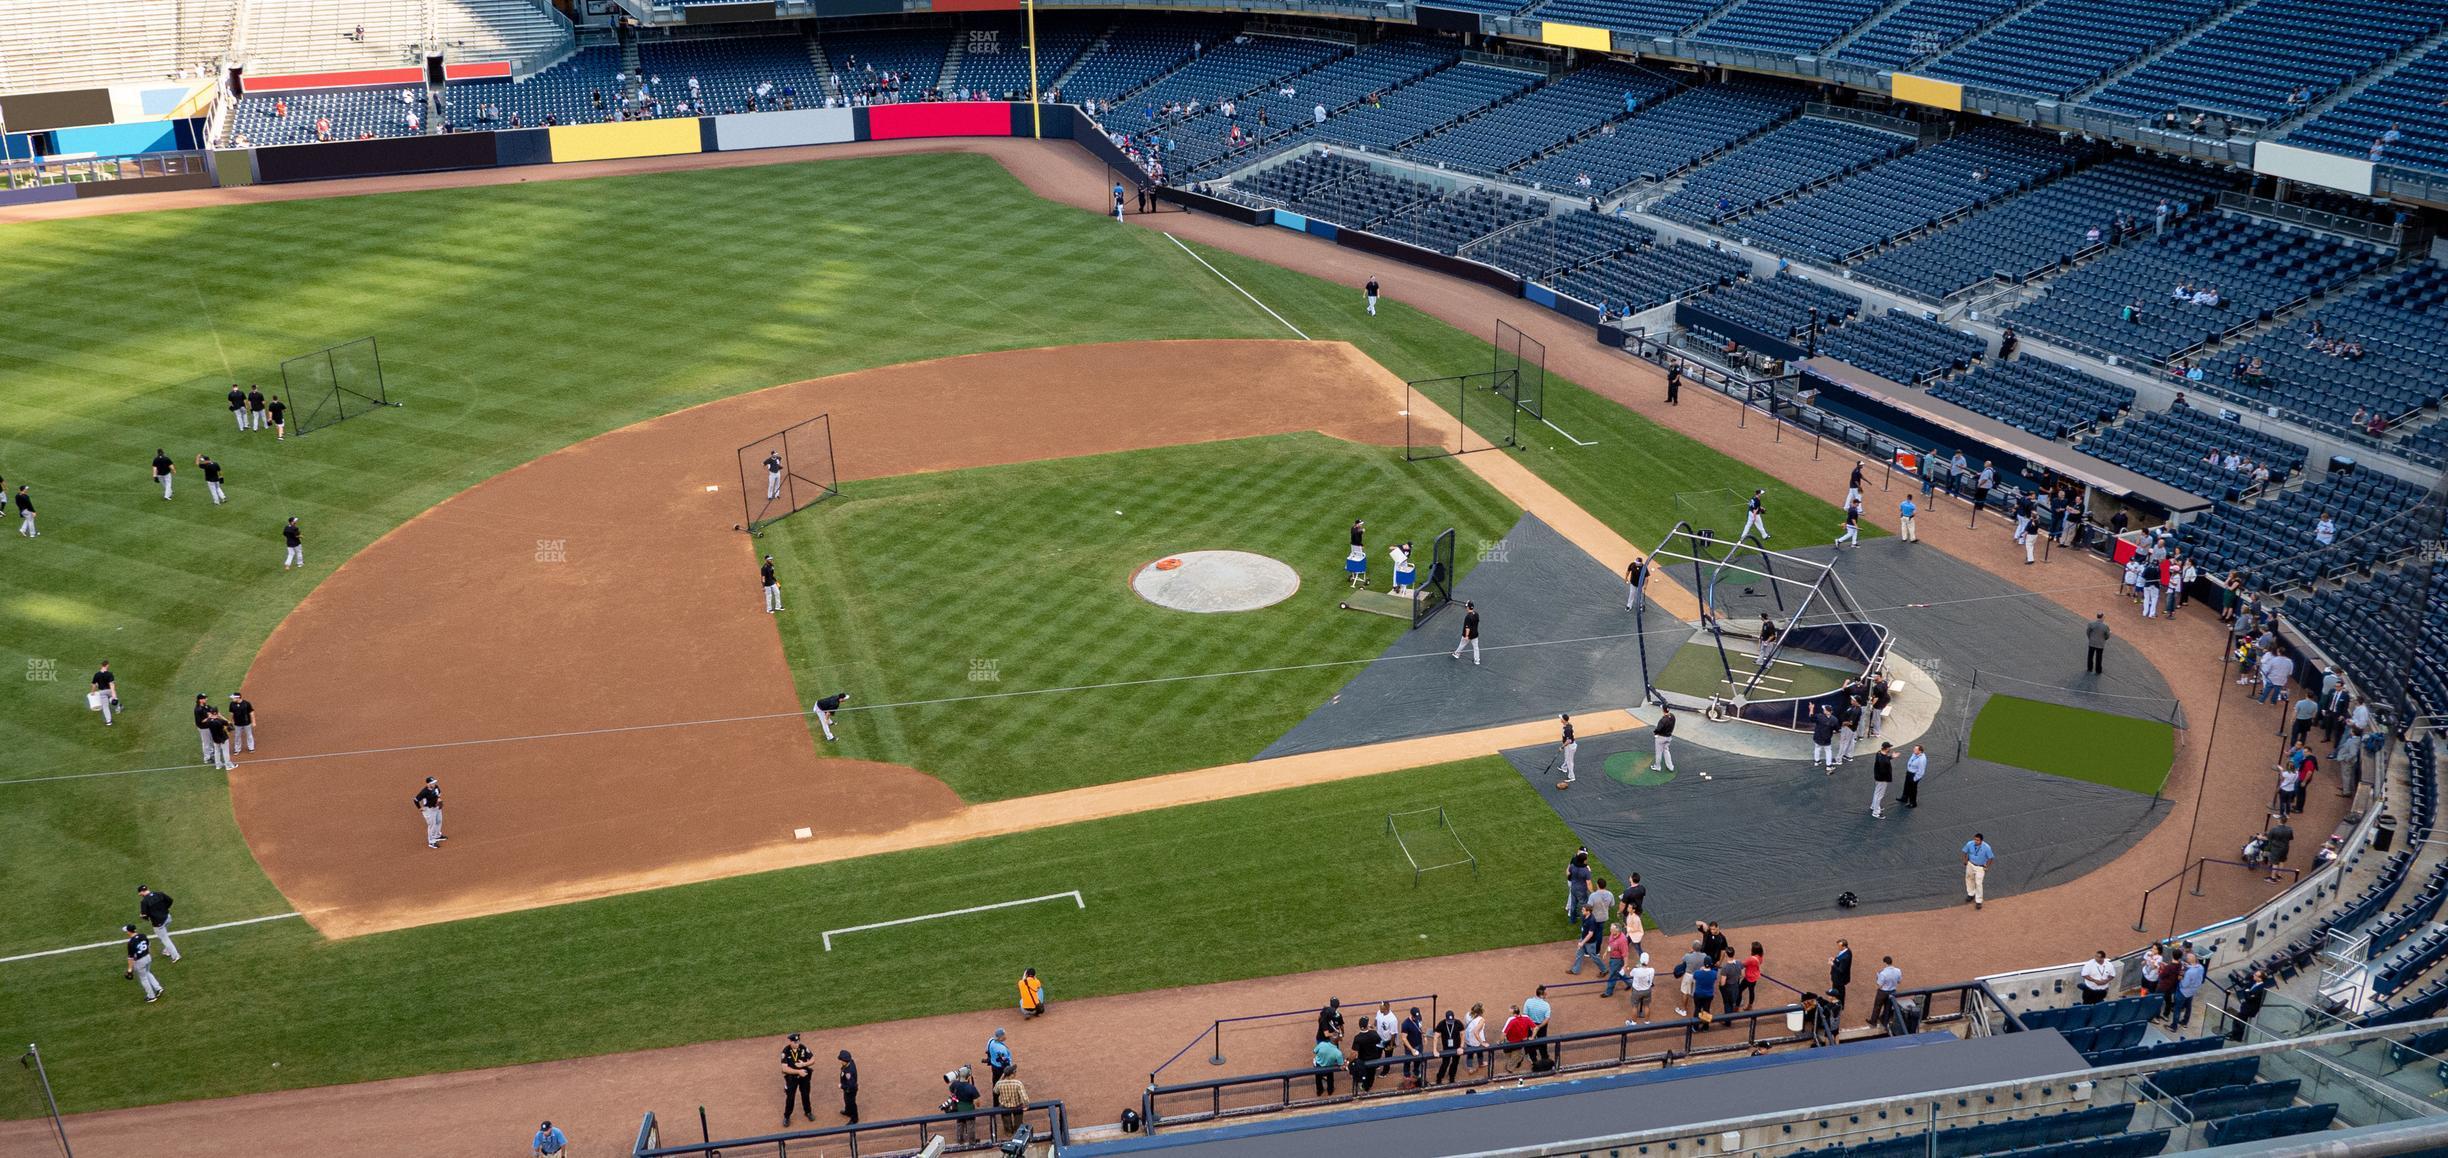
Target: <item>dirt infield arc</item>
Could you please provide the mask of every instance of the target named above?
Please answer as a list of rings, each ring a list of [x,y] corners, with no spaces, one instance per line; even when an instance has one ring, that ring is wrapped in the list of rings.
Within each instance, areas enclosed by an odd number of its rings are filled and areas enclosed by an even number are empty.
[[[797,717],[673,729],[641,726],[801,711],[775,626],[760,610],[754,540],[738,533],[736,446],[820,412],[831,412],[844,480],[1312,430],[1361,442],[1400,444],[1402,382],[1341,342],[1199,341],[1069,347],[967,356],[812,380],[711,403],[598,436],[480,483],[411,520],[339,568],[272,635],[246,678],[252,699],[284,706],[282,755],[357,754],[243,764],[230,778],[240,829],[273,882],[326,934],[342,936],[629,891],[795,861],[793,828],[810,827],[825,838],[873,836],[962,812],[954,792],[916,769],[822,757]],[[448,819],[444,850],[427,850],[410,797],[426,774],[441,778]],[[787,600],[823,598],[785,582]]]

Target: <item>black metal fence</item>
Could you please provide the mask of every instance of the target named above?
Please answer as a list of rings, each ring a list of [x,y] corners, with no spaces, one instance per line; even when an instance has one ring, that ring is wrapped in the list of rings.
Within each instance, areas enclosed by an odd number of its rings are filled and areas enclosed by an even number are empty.
[[[740,472],[744,522],[737,528],[760,536],[764,527],[781,518],[838,494],[838,474],[828,412],[740,447],[736,453]]]
[[[1303,1068],[1148,1087],[1142,1094],[1141,1114],[1147,1130],[1297,1109],[1400,1098],[1424,1093],[1617,1069],[1671,1067],[1697,1058],[1747,1055],[1765,1049],[1808,1043],[1812,1036],[1797,1004],[1720,1016],[1706,1024],[1695,1018],[1539,1037],[1517,1044],[1498,1044],[1457,1055],[1448,1079],[1442,1054],[1411,1055],[1333,1069]],[[1904,1017],[1888,1016],[1882,1029],[1892,1036],[1934,1027],[1960,1027],[1967,1036],[2019,1031],[2021,1025],[1987,986],[1977,981],[1924,989],[1898,990],[1896,1004],[1908,1010]],[[1855,985],[1843,1021],[1848,1028],[1863,1023],[1875,999],[1867,985]],[[1669,1010],[1676,997],[1669,989],[1656,994]]]
[[[649,1111],[642,1120],[631,1158],[787,1158],[794,1153],[807,1158],[886,1158],[919,1154],[939,1136],[945,1143],[942,1153],[995,1152],[1012,1142],[1069,1144],[1068,1121],[1062,1101],[1037,1103],[1017,1112],[989,1108],[730,1139],[711,1139],[701,1110],[697,1122],[669,1122],[672,1134],[699,1133],[698,1141],[665,1136],[666,1123]]]
[[[1447,377],[1408,381],[1404,412],[1407,461],[1439,458],[1517,445],[1519,408],[1511,400],[1519,391],[1516,371],[1498,370]]]

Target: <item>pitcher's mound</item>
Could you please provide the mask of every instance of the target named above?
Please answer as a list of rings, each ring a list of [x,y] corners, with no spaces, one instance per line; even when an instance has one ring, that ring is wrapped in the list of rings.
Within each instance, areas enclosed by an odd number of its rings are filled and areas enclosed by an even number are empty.
[[[1279,603],[1296,593],[1301,582],[1292,567],[1267,556],[1238,551],[1194,551],[1166,557],[1142,567],[1132,578],[1132,587],[1141,597],[1159,606],[1188,612],[1209,613],[1255,610]]]

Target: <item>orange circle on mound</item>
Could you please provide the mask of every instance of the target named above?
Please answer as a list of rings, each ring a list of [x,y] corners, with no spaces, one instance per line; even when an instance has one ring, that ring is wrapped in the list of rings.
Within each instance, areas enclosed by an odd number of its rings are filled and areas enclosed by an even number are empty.
[[[1182,566],[1182,560],[1178,558],[1168,558],[1159,561],[1153,565],[1155,569],[1161,571],[1169,571],[1177,569]]]

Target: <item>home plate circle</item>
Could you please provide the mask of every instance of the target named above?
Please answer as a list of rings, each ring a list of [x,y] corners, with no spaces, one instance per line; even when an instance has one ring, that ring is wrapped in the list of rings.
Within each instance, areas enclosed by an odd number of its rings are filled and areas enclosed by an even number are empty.
[[[1256,610],[1284,601],[1297,592],[1301,580],[1289,565],[1267,556],[1238,551],[1195,551],[1163,557],[1140,568],[1130,581],[1136,593],[1155,605],[1182,611],[1208,613]]]

